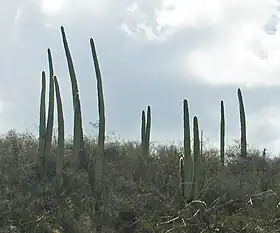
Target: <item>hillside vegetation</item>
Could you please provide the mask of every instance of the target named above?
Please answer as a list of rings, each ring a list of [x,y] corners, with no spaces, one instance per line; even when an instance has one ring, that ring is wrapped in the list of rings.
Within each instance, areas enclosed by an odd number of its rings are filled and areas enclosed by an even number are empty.
[[[263,157],[261,153],[256,151],[249,151],[247,160],[240,160],[238,145],[231,147],[226,153],[228,160],[226,167],[221,169],[218,150],[206,150],[203,154],[201,168],[201,194],[199,200],[188,203],[183,202],[179,190],[179,184],[178,161],[183,152],[183,148],[172,146],[160,146],[154,150],[146,164],[141,164],[139,157],[141,146],[134,142],[121,143],[113,141],[105,144],[105,171],[104,184],[106,204],[104,208],[103,227],[103,232],[203,232],[207,233],[220,232],[278,232],[280,228],[280,210],[278,204],[280,200],[280,159]],[[30,134],[18,134],[11,131],[0,139],[0,183],[1,187],[0,200],[0,223],[2,227],[14,226],[21,232],[92,232],[91,213],[96,199],[91,194],[90,177],[83,169],[74,175],[69,165],[72,161],[71,150],[66,150],[64,165],[64,183],[59,198],[56,194],[56,178],[55,159],[57,151],[56,146],[52,147],[51,153],[46,162],[47,176],[44,184],[40,178],[38,169],[39,165],[37,158],[38,152],[38,140]],[[96,140],[92,139],[85,139],[85,146],[87,154],[92,154],[97,147]],[[70,141],[66,143],[66,148],[72,148]]]

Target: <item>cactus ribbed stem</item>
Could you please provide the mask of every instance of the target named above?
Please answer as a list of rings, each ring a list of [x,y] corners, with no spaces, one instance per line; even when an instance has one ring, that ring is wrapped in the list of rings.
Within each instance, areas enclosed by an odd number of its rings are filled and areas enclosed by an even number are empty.
[[[44,70],[42,73],[42,84],[41,91],[40,110],[40,114],[39,133],[39,158],[40,164],[40,176],[42,177],[44,176],[45,164],[45,155],[46,157],[45,150],[45,143],[46,125],[46,108],[45,104],[46,86],[46,78]]]
[[[246,130],[246,121],[245,110],[242,95],[241,91],[238,87],[238,95],[239,105],[240,115],[241,133],[241,156],[242,158],[246,158],[247,156],[247,147]]]
[[[184,134],[184,155],[182,160],[183,168],[183,176],[185,176],[181,179],[185,181],[182,183],[184,192],[184,196],[187,200],[191,200],[192,198],[193,175],[193,160],[191,154],[190,130],[190,125],[188,102],[186,98],[183,102],[183,114]]]
[[[54,73],[51,51],[50,49],[47,50],[48,54],[49,70],[50,75],[49,86],[49,98],[48,115],[46,132],[45,141],[45,158],[47,159],[49,156],[51,152],[52,142],[53,127],[54,117],[54,82],[53,77]],[[45,178],[46,176],[46,168],[44,167],[43,177]],[[45,162],[45,167],[46,165],[46,160]]]
[[[142,110],[142,114],[141,129],[141,143],[142,157],[147,161],[149,158],[149,149],[150,141],[151,123],[151,108],[149,105],[147,108],[147,118],[146,120],[145,112],[146,111]]]
[[[195,200],[199,198],[200,192],[200,160],[201,160],[200,156],[199,137],[199,133],[198,120],[196,116],[194,116],[193,121],[193,127],[194,141],[193,145],[194,161],[194,184],[193,193],[193,197]]]
[[[46,133],[46,146],[45,144],[46,156],[47,154],[47,157],[51,150],[52,136],[53,130],[54,112],[54,86],[53,75],[52,58],[50,49],[48,49],[49,65],[50,72],[49,89],[49,97],[48,116]]]
[[[146,119],[145,112],[146,111],[142,110],[141,127],[141,145],[142,155],[144,159],[145,157],[145,150],[146,146],[145,143],[146,143],[145,139],[146,133]]]
[[[221,111],[220,128],[220,155],[221,165],[224,166],[225,156],[224,158],[225,152],[225,120],[224,107],[224,103],[222,99],[221,102]]]
[[[146,151],[146,155],[148,159],[149,157],[149,152],[150,140],[151,124],[151,108],[149,105],[147,108],[147,118],[146,133],[146,138],[145,143],[146,149],[145,149]]]
[[[79,167],[86,168],[85,156],[84,152],[83,133],[82,123],[81,110],[80,102],[78,93],[78,85],[73,62],[70,51],[65,32],[64,27],[61,27],[61,31],[64,48],[67,61],[70,78],[71,79],[72,91],[73,106],[74,112],[74,128],[73,157],[77,159],[75,163],[77,171]]]
[[[55,91],[56,95],[57,106],[57,110],[58,132],[58,148],[56,160],[56,169],[57,191],[57,195],[59,195],[59,191],[62,186],[63,180],[63,175],[62,177],[63,172],[64,152],[64,119],[63,112],[62,103],[59,86],[58,81],[56,76],[54,76]]]
[[[102,79],[98,61],[98,59],[94,42],[94,41],[91,37],[90,42],[90,43],[92,54],[96,75],[97,86],[98,100],[99,122],[98,146],[98,150],[96,155],[95,156],[95,189],[96,198],[95,211],[97,214],[98,222],[100,223],[97,227],[96,232],[100,232],[102,231],[101,226],[101,217],[102,219],[101,211],[102,201],[104,197],[104,192],[103,194],[104,186],[103,178],[104,176],[104,168],[105,156],[104,152],[105,136],[105,107],[103,93],[102,83]]]

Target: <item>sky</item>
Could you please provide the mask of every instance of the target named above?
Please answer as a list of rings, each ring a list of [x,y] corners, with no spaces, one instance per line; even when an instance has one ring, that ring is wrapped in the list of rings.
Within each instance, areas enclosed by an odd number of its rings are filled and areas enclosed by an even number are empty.
[[[200,129],[203,133],[207,145],[218,146],[220,118],[220,100],[224,99],[226,119],[226,141],[229,146],[234,139],[240,139],[240,130],[237,88],[241,88],[245,106],[247,121],[247,139],[250,147],[261,149],[265,147],[270,152],[278,155],[280,151],[280,32],[278,22],[280,15],[280,0],[274,0],[134,0],[102,0],[14,0],[5,2],[5,7],[0,10],[1,35],[0,40],[0,133],[5,133],[10,129],[15,129],[19,132],[29,131],[38,136],[39,108],[41,85],[41,73],[44,69],[48,75],[47,49],[50,48],[53,56],[55,71],[59,81],[64,109],[66,134],[71,136],[73,129],[73,119],[71,85],[59,27],[64,26],[74,62],[80,93],[84,130],[87,135],[96,135],[97,130],[91,125],[98,120],[96,81],[90,48],[89,39],[94,37],[101,69],[106,109],[106,136],[130,140],[140,140],[141,111],[151,104],[152,111],[152,125],[151,140],[155,142],[169,143],[181,141],[183,137],[183,99],[188,98],[191,117],[198,116]]]

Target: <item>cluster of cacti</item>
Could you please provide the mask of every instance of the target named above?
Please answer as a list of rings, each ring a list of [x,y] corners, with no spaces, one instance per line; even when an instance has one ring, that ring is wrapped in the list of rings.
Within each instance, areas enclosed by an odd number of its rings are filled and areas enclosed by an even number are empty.
[[[40,175],[42,180],[45,180],[46,176],[46,163],[47,157],[50,153],[52,140],[54,111],[54,72],[51,53],[50,49],[47,50],[48,54],[49,70],[50,74],[49,89],[49,99],[48,114],[47,127],[46,124],[46,109],[45,105],[46,85],[46,76],[44,70],[42,73],[42,86],[41,93],[40,110],[40,114],[39,137],[39,149],[40,171]]]
[[[61,29],[62,36],[72,87],[72,91],[74,118],[74,133],[72,155],[75,161],[73,165],[75,173],[80,169],[84,169],[88,172],[94,196],[96,200],[95,207],[95,216],[101,216],[101,207],[103,195],[104,153],[105,131],[105,110],[101,74],[93,38],[90,39],[91,50],[96,74],[98,98],[99,124],[98,146],[97,153],[93,155],[94,162],[90,163],[88,157],[85,153],[84,146],[81,108],[77,80],[74,67],[64,29],[62,26]],[[45,102],[46,88],[46,76],[44,70],[42,73],[42,83],[40,109],[39,149],[40,173],[43,181],[46,175],[46,161],[51,151],[53,129],[54,113],[54,91],[56,94],[58,130],[58,146],[56,163],[57,189],[58,193],[63,183],[64,138],[64,121],[61,97],[57,78],[54,73],[51,51],[52,50],[48,49],[48,57],[50,78],[49,87],[49,100],[47,126],[46,125],[46,106]],[[194,115],[193,120],[193,156],[191,152],[190,125],[188,102],[185,98],[183,103],[184,141],[184,154],[179,160],[180,193],[189,201],[199,198],[200,192],[199,188],[200,172],[200,167],[203,145],[202,139],[203,135],[201,130],[201,142],[199,138],[198,118]],[[142,113],[141,134],[141,139],[142,157],[147,161],[149,157],[149,151],[151,127],[151,106],[147,107],[147,118],[143,109]],[[241,132],[241,157],[246,157],[246,126],[244,106],[240,89],[238,89],[238,96],[240,112]],[[224,166],[225,160],[225,122],[224,103],[221,99],[220,141],[220,155],[221,165]]]
[[[189,201],[199,198],[199,188],[200,166],[200,161],[202,154],[202,137],[203,135],[201,131],[201,142],[199,139],[198,120],[196,116],[193,119],[193,135],[194,133],[193,142],[193,156],[191,155],[190,142],[189,110],[188,109],[188,101],[185,99],[183,103],[184,107],[183,108],[184,114],[183,118],[184,124],[184,154],[179,160],[179,169],[180,189],[181,195],[185,197]],[[247,153],[246,134],[246,130],[245,111],[241,91],[242,90],[238,89],[238,96],[240,112],[241,134],[241,157],[246,159]],[[225,123],[224,102],[225,101],[221,100],[221,108],[220,131],[220,157],[221,165],[224,166],[225,162]]]
[[[185,197],[189,201],[199,198],[199,187],[200,165],[200,147],[198,123],[198,120],[196,116],[194,116],[193,121],[193,132],[194,136],[193,149],[193,157],[191,154],[190,131],[189,118],[188,101],[185,99],[183,102],[183,111],[184,133],[184,154],[179,160],[179,167],[180,189],[181,195]]]
[[[246,158],[247,156],[247,151],[246,132],[246,127],[245,110],[242,96],[240,88],[238,88],[237,95],[238,95],[239,105],[240,116],[241,134],[241,140],[240,138],[241,146],[241,158]],[[221,104],[220,133],[220,157],[221,165],[224,166],[225,160],[225,123],[224,102],[225,101],[221,100]]]
[[[101,75],[94,43],[92,37],[90,40],[90,45],[96,73],[98,98],[99,124],[98,151],[94,156],[94,164],[88,164],[87,156],[84,151],[83,130],[82,126],[81,107],[76,76],[73,63],[70,52],[65,33],[64,28],[61,27],[62,38],[68,65],[72,86],[73,107],[74,113],[74,135],[72,153],[74,160],[73,167],[75,173],[80,169],[86,169],[90,178],[94,178],[94,182],[90,181],[95,197],[94,215],[100,217],[101,215],[101,207],[103,191],[104,156],[105,126],[105,111]],[[51,53],[50,49],[48,49],[48,55],[50,76],[49,95],[49,103],[47,127],[46,126],[45,100],[46,84],[46,78],[44,70],[42,73],[42,84],[40,108],[39,144],[39,149],[40,171],[43,180],[46,177],[46,160],[51,152],[53,126],[54,108],[54,87],[56,92],[58,120],[58,145],[56,165],[57,185],[57,191],[59,191],[63,183],[63,176],[64,140],[64,121],[62,105],[58,82],[54,72]]]
[[[141,131],[141,144],[142,156],[146,161],[149,157],[149,150],[150,140],[151,122],[151,108],[149,105],[147,108],[147,123],[146,120],[145,112],[143,109],[142,112]]]

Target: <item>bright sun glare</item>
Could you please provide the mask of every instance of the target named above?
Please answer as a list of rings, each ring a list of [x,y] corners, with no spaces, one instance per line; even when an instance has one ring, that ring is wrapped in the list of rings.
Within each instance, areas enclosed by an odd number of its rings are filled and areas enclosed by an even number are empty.
[[[42,11],[46,14],[50,15],[51,13],[51,15],[56,14],[62,9],[64,2],[64,0],[42,0],[42,4],[41,5]]]

